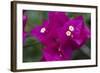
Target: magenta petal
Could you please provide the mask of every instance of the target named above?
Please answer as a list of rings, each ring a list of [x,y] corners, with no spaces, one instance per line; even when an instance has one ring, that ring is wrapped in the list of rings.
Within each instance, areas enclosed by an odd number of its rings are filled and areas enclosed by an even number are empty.
[[[47,40],[46,35],[47,31],[48,33],[48,27],[47,29],[48,23],[47,21],[44,21],[42,25],[38,26],[35,26],[34,29],[32,29],[31,33],[33,37],[37,38],[38,40],[42,42]],[[46,29],[46,32],[42,33],[41,34],[41,29],[44,28]]]
[[[64,60],[68,60],[72,59],[72,52],[73,54],[72,48],[70,48],[67,46],[62,46],[61,48],[60,46],[61,50],[62,51],[57,50],[59,49],[59,47],[52,48],[48,47],[44,48],[43,51],[43,55],[46,61],[55,61]]]
[[[44,20],[42,25],[44,25],[42,26],[48,29],[49,22],[46,20]]]
[[[45,34],[40,32],[42,28],[42,26],[38,26],[34,28],[31,32],[32,36],[36,38],[40,41],[42,41],[40,42],[46,41],[46,37]]]
[[[48,29],[50,30],[48,34],[48,37],[53,38],[57,38],[58,37],[57,34],[58,36],[57,29],[58,29],[62,27],[69,19],[67,15],[66,16],[64,12],[49,12],[48,15],[48,20],[49,24],[48,25]]]
[[[31,33],[33,37],[37,38],[44,45],[49,47],[50,46],[50,47],[55,47],[55,46],[58,46],[58,44],[57,43],[55,43],[56,41],[53,40],[52,38],[49,37],[46,31],[45,33],[41,33],[40,31],[41,31],[41,28],[44,28],[42,26],[38,26],[36,27],[31,31]],[[48,36],[48,37],[47,36]]]
[[[27,33],[25,32],[23,32],[23,42],[25,40]]]
[[[23,17],[23,42],[25,40],[26,36],[25,28],[27,20],[27,16],[25,14]]]
[[[88,35],[85,37],[90,38],[91,36],[91,31],[85,24],[84,27],[84,31],[83,29],[84,34]],[[86,33],[85,34],[85,32],[86,32]]]
[[[79,16],[73,19],[71,19],[60,29],[58,29],[58,36],[60,40],[60,43],[61,41],[64,45],[66,42],[67,40],[67,42],[72,41],[71,44],[75,46],[72,48],[77,48],[75,47],[79,48],[83,45],[90,36],[90,30],[89,29],[84,22],[83,17],[81,16]],[[66,32],[69,31],[71,32],[71,35],[69,36],[66,35]],[[74,29],[72,32],[69,28],[69,26],[72,26]]]
[[[60,49],[61,48],[62,55],[63,53],[63,58],[66,60],[71,60],[72,59],[73,49],[71,43],[70,42],[67,44],[66,44],[61,45]]]
[[[43,51],[43,55],[46,61],[56,61],[63,60],[62,56],[61,58],[60,56],[56,49],[52,48],[47,47],[49,48],[44,48]]]
[[[49,12],[48,14],[49,24],[51,25],[48,25],[55,28],[56,27],[57,28],[63,26],[69,19],[70,18],[66,15],[65,14],[64,12]]]
[[[77,18],[82,22],[78,23],[77,24],[75,32],[73,32],[73,39],[77,44],[77,46],[82,46],[87,40],[90,36],[90,30],[89,29],[84,22],[83,17],[81,16]]]
[[[25,28],[27,20],[28,17],[25,15],[23,17],[23,28]]]

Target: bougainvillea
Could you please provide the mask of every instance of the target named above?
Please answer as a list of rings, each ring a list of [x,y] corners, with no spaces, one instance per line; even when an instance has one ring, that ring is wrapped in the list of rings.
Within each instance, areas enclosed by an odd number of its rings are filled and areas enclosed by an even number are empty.
[[[38,25],[33,28],[31,32],[31,35],[41,42],[43,44],[42,53],[43,53],[42,55],[43,59],[41,60],[51,61],[64,60],[68,60],[72,59],[72,55],[74,50],[78,49],[83,46],[86,41],[90,38],[90,29],[87,27],[85,22],[83,16],[78,16],[74,18],[70,18],[67,14],[68,13],[60,12],[48,12],[48,18],[45,20],[44,20],[42,25]]]

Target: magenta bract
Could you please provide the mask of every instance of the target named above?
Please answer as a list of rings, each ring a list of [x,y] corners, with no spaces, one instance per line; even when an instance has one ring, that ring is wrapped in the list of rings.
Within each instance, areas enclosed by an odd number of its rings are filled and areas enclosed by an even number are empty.
[[[25,15],[23,17],[23,42],[25,40],[26,36],[25,28],[28,17]]]
[[[36,26],[36,27],[32,29],[31,33],[33,37],[37,38],[44,46],[43,50],[42,48],[43,56],[44,60],[49,61],[65,60],[69,60],[72,59],[72,54],[75,49],[79,48],[89,39],[91,35],[90,33],[90,29],[87,27],[85,21],[84,23],[84,19],[83,16],[79,16],[72,19],[68,17],[68,15],[63,12],[48,12],[48,19],[44,21],[42,25],[40,26]]]

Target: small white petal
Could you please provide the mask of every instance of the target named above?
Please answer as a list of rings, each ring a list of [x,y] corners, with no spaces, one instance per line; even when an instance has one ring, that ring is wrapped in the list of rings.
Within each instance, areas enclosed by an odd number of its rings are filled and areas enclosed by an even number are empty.
[[[47,30],[43,27],[44,28],[41,28],[40,32],[43,33]]]
[[[66,34],[67,36],[71,36],[71,32],[69,31],[67,31]]]
[[[74,27],[73,26],[69,26],[69,30],[72,31],[74,31]]]

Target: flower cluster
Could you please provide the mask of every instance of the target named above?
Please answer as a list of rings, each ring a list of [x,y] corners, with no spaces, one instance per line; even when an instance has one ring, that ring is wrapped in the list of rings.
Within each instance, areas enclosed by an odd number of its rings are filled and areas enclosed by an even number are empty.
[[[43,59],[41,60],[51,61],[66,60],[71,60],[72,58],[73,51],[80,48],[87,40],[88,39],[89,39],[91,35],[90,34],[90,29],[87,27],[85,21],[84,23],[84,19],[83,16],[79,16],[74,18],[69,18],[68,15],[63,12],[48,12],[48,19],[43,21],[43,24],[41,25],[39,25],[33,28],[31,32],[32,36],[39,40],[44,46],[42,50],[43,54]]]

